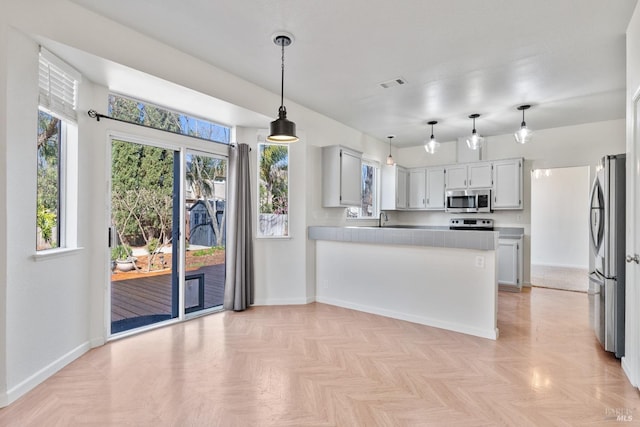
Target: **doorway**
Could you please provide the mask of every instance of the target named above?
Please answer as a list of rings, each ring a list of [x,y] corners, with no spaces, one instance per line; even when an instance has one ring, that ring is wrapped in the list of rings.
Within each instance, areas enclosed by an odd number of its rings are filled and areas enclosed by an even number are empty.
[[[589,245],[589,227],[588,223],[590,182],[588,166],[533,170],[531,180],[531,285],[573,291],[588,292]]]
[[[156,145],[147,141],[141,142],[134,138],[111,139],[110,243],[111,256],[110,297],[110,335],[123,334],[159,323],[191,317],[222,308],[225,281],[226,213],[226,191],[227,157],[206,152]]]

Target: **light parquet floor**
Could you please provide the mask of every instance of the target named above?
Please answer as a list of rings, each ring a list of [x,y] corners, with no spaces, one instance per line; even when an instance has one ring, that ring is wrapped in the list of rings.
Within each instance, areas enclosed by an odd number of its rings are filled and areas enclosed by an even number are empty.
[[[7,426],[355,426],[523,426],[622,425],[615,420],[619,413],[632,418],[632,425],[640,420],[640,394],[626,380],[618,360],[601,349],[588,325],[587,294],[539,288],[519,293],[499,292],[499,339],[494,341],[317,303],[299,306],[254,307],[242,313],[223,312],[113,342],[87,353],[19,400],[0,411],[0,425]]]

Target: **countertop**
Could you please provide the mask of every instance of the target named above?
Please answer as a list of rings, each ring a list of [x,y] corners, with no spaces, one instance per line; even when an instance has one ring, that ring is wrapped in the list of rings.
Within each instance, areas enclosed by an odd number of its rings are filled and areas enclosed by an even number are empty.
[[[482,250],[497,250],[500,231],[473,231],[451,230],[447,227],[429,226],[390,226],[378,227],[356,226],[339,227],[333,226],[309,226],[308,231],[308,239],[315,240],[340,241],[345,242],[373,244],[422,246]]]

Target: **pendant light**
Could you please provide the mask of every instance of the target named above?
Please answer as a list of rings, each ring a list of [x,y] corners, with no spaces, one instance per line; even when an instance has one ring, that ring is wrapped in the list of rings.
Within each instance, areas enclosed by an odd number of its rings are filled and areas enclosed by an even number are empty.
[[[284,48],[292,43],[292,37],[286,34],[276,34],[273,39],[273,41],[276,45],[280,46],[282,50],[281,61],[281,103],[279,109],[278,118],[270,123],[270,134],[266,139],[271,142],[282,143],[291,143],[295,142],[299,139],[296,135],[296,127],[294,122],[288,120],[286,116],[286,109],[283,102],[284,94]]]
[[[524,116],[525,115],[525,111],[531,107],[530,105],[522,105],[518,107],[517,106],[517,110],[522,111],[522,120],[520,129],[514,133],[515,141],[521,144],[524,144],[528,142],[532,139],[533,133],[530,129],[527,128]]]
[[[435,139],[433,131],[433,126],[439,122],[435,121],[429,121],[427,125],[431,125],[431,135],[429,141],[426,142],[424,146],[425,151],[430,154],[435,154],[439,148],[440,147],[440,143]]]
[[[484,141],[484,138],[478,135],[476,131],[475,124],[475,119],[481,116],[478,114],[470,114],[469,118],[473,119],[473,128],[471,136],[467,138],[466,142],[469,148],[473,150],[477,150],[477,149],[481,148]]]
[[[389,154],[387,158],[386,163],[388,165],[394,165],[395,163],[391,154],[391,141],[394,137],[394,135],[390,135],[387,137],[389,140]]]

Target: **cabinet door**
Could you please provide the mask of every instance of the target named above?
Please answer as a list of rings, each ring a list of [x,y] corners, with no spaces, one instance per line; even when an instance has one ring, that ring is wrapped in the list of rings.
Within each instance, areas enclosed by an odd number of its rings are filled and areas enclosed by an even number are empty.
[[[494,181],[493,209],[523,209],[522,196],[522,159],[511,159],[509,160],[495,161],[493,165]]]
[[[340,200],[342,205],[350,205],[361,206],[361,179],[362,169],[361,158],[358,154],[342,149],[340,177]]]
[[[407,170],[403,168],[397,167],[397,194],[396,207],[400,209],[407,208]]]
[[[518,254],[519,248],[519,241],[514,239],[499,239],[498,256],[498,284],[520,286],[519,279],[519,258]]]
[[[445,175],[444,168],[429,168],[426,172],[426,209],[445,209]]]
[[[425,169],[409,169],[408,192],[409,196],[408,203],[408,207],[412,209],[424,209],[426,206],[426,180]]]
[[[467,165],[458,165],[456,166],[450,166],[446,168],[446,173],[445,177],[447,190],[460,189],[467,189]]]
[[[483,162],[484,163],[469,164],[467,173],[468,177],[468,188],[492,188],[492,167],[491,163]]]

